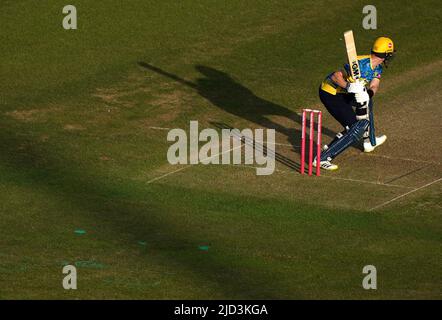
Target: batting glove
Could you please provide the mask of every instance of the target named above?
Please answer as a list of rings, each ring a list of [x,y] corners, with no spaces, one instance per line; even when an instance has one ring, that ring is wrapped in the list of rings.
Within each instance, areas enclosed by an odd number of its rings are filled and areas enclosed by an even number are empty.
[[[368,102],[370,99],[369,94],[365,90],[363,91],[355,94],[355,96],[356,102],[360,104],[364,104]]]
[[[349,82],[347,85],[346,89],[348,93],[355,93],[353,94],[359,93],[364,91],[365,87],[362,82],[357,81],[355,82]]]

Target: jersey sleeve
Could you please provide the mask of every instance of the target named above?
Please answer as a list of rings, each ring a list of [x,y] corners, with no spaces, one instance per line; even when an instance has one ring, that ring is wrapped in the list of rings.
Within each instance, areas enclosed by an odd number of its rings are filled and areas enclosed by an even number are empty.
[[[373,73],[373,79],[375,78],[380,79],[383,71],[382,65],[380,65],[376,67]]]

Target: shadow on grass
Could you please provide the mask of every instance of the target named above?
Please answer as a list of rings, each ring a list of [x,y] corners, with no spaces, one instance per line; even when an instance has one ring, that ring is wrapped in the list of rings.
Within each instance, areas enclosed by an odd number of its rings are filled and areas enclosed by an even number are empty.
[[[256,96],[251,90],[237,82],[228,74],[210,67],[199,65],[195,66],[196,70],[201,73],[202,77],[193,82],[183,79],[176,75],[144,62],[137,62],[141,67],[157,73],[196,90],[200,95],[209,101],[215,106],[229,113],[258,125],[262,128],[273,129],[277,132],[286,136],[289,142],[294,148],[295,152],[299,153],[301,133],[298,129],[286,127],[269,119],[268,116],[281,116],[298,123],[301,128],[302,117],[296,113],[287,108]],[[335,138],[335,133],[327,128],[323,128],[322,132],[331,138]]]
[[[276,280],[268,270],[246,267],[242,270],[234,266],[242,265],[237,261],[232,261],[222,252],[204,254],[204,259],[197,257],[197,246],[207,235],[201,234],[201,230],[188,223],[177,223],[173,214],[162,208],[163,194],[171,191],[160,186],[132,185],[122,184],[96,171],[85,170],[85,163],[77,163],[69,159],[69,155],[61,153],[54,156],[48,147],[28,138],[23,138],[16,132],[18,128],[10,129],[3,127],[0,131],[0,142],[2,149],[0,156],[0,164],[15,176],[13,184],[24,184],[33,188],[53,194],[64,199],[66,207],[65,216],[70,217],[70,210],[81,211],[89,219],[91,218],[106,226],[115,234],[114,238],[124,245],[132,246],[142,239],[148,241],[151,250],[170,264],[166,269],[172,266],[184,274],[191,273],[199,282],[194,286],[210,287],[211,282],[226,298],[274,299],[278,297],[277,290],[270,285]],[[186,194],[186,190],[182,189],[180,194]],[[122,279],[129,275],[121,275]],[[145,258],[149,258],[147,251]],[[175,292],[170,295],[176,297]]]

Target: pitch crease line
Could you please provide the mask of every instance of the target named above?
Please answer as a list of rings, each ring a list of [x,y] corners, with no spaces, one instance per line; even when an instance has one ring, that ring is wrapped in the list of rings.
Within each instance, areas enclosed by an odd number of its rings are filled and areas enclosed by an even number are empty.
[[[407,161],[412,162],[430,164],[441,165],[441,163],[439,162],[422,160],[407,158],[400,158],[383,155],[371,154],[365,154],[361,153],[361,155],[365,155],[371,157],[375,157],[388,159],[393,160]]]
[[[440,178],[436,180],[426,184],[422,186],[412,190],[406,193],[396,197],[392,199],[374,207],[369,210],[370,211],[372,211],[387,205],[410,194],[425,188],[436,183],[440,181],[442,181],[442,178]]]
[[[179,172],[187,168],[194,166],[194,164],[190,164],[173,171],[147,181],[147,184],[157,181],[175,173]],[[243,144],[240,145],[229,149],[229,150],[215,154],[215,155],[203,159],[200,161],[205,161],[221,155],[225,153],[230,152],[239,148],[242,148]]]
[[[149,129],[156,130],[172,130],[170,128],[162,127],[149,127]]]
[[[352,182],[367,184],[377,185],[382,186],[393,187],[405,189],[413,189],[414,191],[414,188],[401,185],[392,184],[388,184],[379,182],[363,180],[358,179],[344,178],[328,176],[323,175],[325,176],[320,176],[320,178],[325,178],[333,180],[338,180]],[[247,168],[257,169],[258,167],[250,165],[238,164],[230,164],[230,166],[244,167]],[[291,174],[295,172],[284,170],[282,170],[275,168],[274,172],[277,172],[285,174]]]

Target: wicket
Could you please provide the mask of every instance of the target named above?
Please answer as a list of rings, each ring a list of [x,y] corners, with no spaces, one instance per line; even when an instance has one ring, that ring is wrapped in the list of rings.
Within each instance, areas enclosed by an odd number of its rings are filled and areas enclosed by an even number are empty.
[[[300,170],[301,174],[305,174],[305,152],[307,121],[307,115],[308,113],[310,118],[309,133],[309,154],[308,175],[311,176],[313,172],[313,161],[314,125],[314,118],[317,114],[317,149],[316,154],[317,158],[316,171],[316,176],[320,176],[320,160],[321,152],[322,116],[322,112],[317,110],[307,109],[303,109],[302,116],[302,125],[301,148],[301,161]]]

